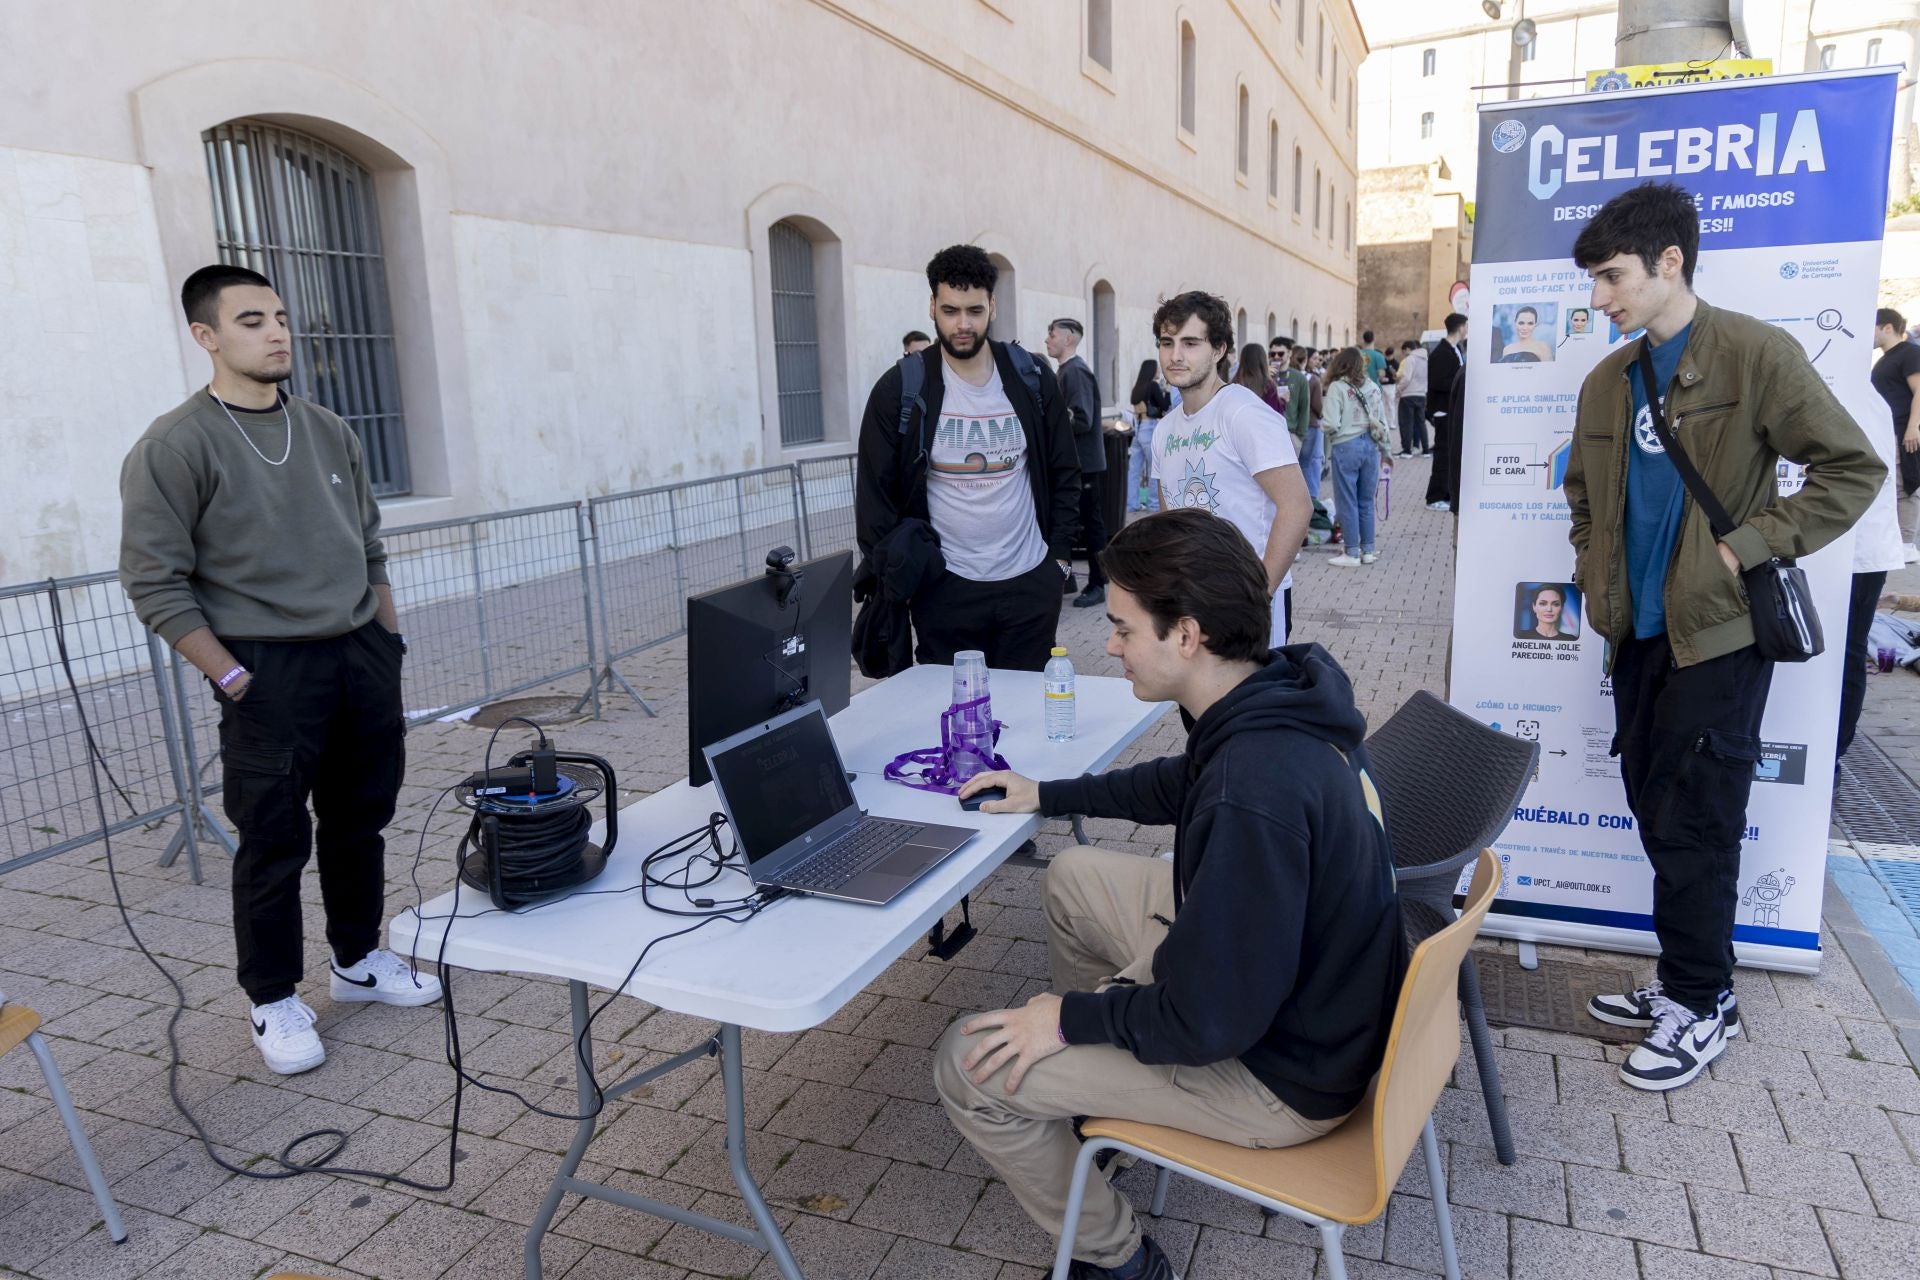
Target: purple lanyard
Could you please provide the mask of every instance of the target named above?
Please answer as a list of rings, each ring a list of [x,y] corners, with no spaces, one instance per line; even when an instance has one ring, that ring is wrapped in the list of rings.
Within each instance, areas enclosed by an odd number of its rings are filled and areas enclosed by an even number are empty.
[[[990,718],[990,695],[951,705],[941,716],[942,746],[906,752],[894,758],[884,769],[885,778],[918,789],[954,795],[973,775],[990,770],[1006,770],[1011,767],[995,750],[1004,723]],[[990,736],[979,730],[955,732],[955,726],[984,715]],[[979,739],[988,736],[984,745]]]

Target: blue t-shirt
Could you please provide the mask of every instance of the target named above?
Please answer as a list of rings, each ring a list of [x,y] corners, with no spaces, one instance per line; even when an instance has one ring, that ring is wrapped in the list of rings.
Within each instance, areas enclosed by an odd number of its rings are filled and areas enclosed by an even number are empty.
[[[1633,441],[1629,453],[1625,528],[1627,567],[1636,638],[1647,639],[1666,632],[1664,586],[1680,533],[1685,485],[1654,431],[1637,359],[1628,367],[1633,405]],[[1656,384],[1663,400],[1690,335],[1690,323],[1665,343],[1649,345]]]

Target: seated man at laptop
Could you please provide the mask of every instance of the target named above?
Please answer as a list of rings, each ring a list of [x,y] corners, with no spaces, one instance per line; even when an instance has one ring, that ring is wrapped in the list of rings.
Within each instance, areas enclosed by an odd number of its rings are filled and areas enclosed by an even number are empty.
[[[1184,753],[1097,775],[1039,783],[1008,771],[980,774],[961,792],[1007,788],[985,811],[1098,816],[1175,827],[1174,862],[1078,846],[1053,859],[1045,883],[1054,993],[954,1024],[935,1052],[935,1083],[951,1119],[1038,1224],[1058,1238],[1077,1149],[1074,1116],[1111,1116],[1158,1124],[1249,1147],[1287,1147],[1326,1134],[1357,1107],[1380,1063],[1406,960],[1389,854],[1361,758],[1364,723],[1343,670],[1316,644],[1271,650],[1268,578],[1255,551],[1231,523],[1199,509],[1177,509],[1136,522],[1112,539],[1102,558],[1108,577],[1109,654],[1119,657],[1139,699],[1178,701],[1190,731]],[[1119,1194],[1097,1176],[1090,1181],[1073,1251],[1078,1277],[1173,1277],[1171,1264]]]

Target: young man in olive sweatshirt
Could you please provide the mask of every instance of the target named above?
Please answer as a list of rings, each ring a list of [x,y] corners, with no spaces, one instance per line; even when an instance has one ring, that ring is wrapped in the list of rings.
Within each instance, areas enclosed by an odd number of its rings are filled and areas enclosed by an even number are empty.
[[[1112,817],[1176,828],[1174,862],[1083,847],[1063,851],[1047,870],[1046,907],[1054,993],[955,1024],[935,1051],[935,1084],[954,1123],[1042,1228],[1059,1236],[1076,1152],[1073,1117],[1098,1114],[1162,1124],[1248,1147],[1292,1146],[1329,1132],[1357,1107],[1380,1063],[1407,957],[1385,835],[1364,778],[1364,724],[1343,671],[1317,644],[1271,649],[1266,569],[1234,525],[1201,509],[1178,509],[1130,524],[1108,546],[1110,654],[1121,658],[1137,698],[1178,701],[1191,730],[1185,753],[1106,773],[1042,783],[1003,770],[977,776],[961,793],[1002,785],[1008,795],[984,810]],[[1173,1267],[1115,1189],[1091,1178],[1075,1238],[1076,1276],[1168,1280]]]
[[[231,880],[240,985],[248,993],[253,1040],[270,1070],[288,1075],[318,1067],[326,1058],[310,1009],[295,992],[302,973],[301,873],[315,845],[308,801],[319,820],[319,866],[336,1001],[423,1005],[440,997],[440,984],[378,947],[385,888],[382,829],[393,815],[405,764],[400,678],[404,648],[387,579],[385,553],[359,442],[339,416],[282,391],[292,371],[292,339],[285,307],[266,278],[242,267],[204,267],[186,280],[181,301],[194,338],[212,360],[211,383],[153,423],[128,454],[122,469],[123,529],[119,577],[141,620],[206,676],[219,701],[225,808],[240,837]]]

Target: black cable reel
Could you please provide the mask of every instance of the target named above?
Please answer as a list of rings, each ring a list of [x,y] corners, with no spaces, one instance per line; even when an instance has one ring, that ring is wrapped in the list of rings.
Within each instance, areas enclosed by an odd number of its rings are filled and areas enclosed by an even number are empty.
[[[557,752],[542,732],[539,747],[515,755],[500,769],[487,768],[466,778],[455,789],[456,802],[473,814],[456,856],[461,880],[474,888],[488,893],[495,907],[511,911],[561,895],[596,878],[603,871],[617,840],[617,788],[614,770],[606,760],[593,754]],[[605,845],[591,843],[592,803],[603,799]]]

